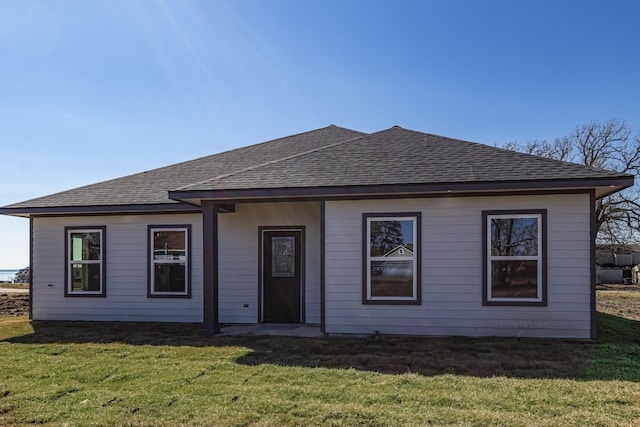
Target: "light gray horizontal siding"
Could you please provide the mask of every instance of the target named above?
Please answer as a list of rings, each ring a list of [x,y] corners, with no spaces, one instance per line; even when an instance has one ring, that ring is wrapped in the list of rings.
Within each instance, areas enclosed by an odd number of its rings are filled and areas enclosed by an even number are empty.
[[[40,218],[34,218],[33,319],[38,320],[81,320],[126,321],[193,322],[202,322],[202,223],[200,214],[178,214],[174,215],[138,215]],[[192,224],[192,258],[192,298],[147,298],[147,225]],[[64,297],[64,274],[65,262],[64,247],[66,226],[106,226],[106,297]]]
[[[326,208],[326,329],[328,333],[349,333],[368,334],[377,331],[390,334],[536,336],[588,338],[590,334],[590,234],[589,195],[521,196],[348,201],[327,201]],[[482,307],[482,211],[500,209],[547,209],[548,245],[548,307]],[[362,305],[362,213],[382,213],[387,212],[422,212],[422,305]]]

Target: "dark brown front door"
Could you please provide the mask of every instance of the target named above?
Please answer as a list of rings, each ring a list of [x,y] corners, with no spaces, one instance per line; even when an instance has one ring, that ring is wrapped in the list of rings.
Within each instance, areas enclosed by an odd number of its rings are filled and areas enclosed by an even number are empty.
[[[302,264],[301,260],[302,254],[302,232],[298,230],[265,230],[263,236],[263,322],[301,323],[301,290]]]

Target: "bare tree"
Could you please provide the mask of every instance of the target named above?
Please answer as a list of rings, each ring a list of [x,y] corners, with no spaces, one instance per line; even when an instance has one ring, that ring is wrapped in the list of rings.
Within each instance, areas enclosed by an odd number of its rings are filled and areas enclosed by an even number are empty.
[[[573,132],[563,137],[555,139],[551,142],[544,140],[525,143],[512,142],[505,144],[504,148],[550,158],[584,164],[591,167],[606,169],[640,176],[640,132],[633,136],[633,130],[622,120],[612,119],[606,122],[592,122],[578,126]],[[596,201],[596,215],[597,239],[599,243],[618,244],[640,242],[640,182],[632,187]]]
[[[510,150],[523,152],[534,155],[544,157],[565,161],[569,161],[572,153],[572,146],[569,142],[562,139],[556,138],[552,143],[545,140],[535,140],[522,144],[514,141],[506,144],[503,147]]]

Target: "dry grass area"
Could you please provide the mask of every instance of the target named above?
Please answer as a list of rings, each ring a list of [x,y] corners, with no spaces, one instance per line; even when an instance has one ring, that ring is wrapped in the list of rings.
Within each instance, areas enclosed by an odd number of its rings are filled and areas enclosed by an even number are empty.
[[[25,283],[0,283],[0,288],[11,289],[19,289],[28,290],[29,288],[29,284]]]
[[[597,311],[604,313],[623,317],[629,319],[640,321],[640,286],[620,285],[600,285],[597,289]]]

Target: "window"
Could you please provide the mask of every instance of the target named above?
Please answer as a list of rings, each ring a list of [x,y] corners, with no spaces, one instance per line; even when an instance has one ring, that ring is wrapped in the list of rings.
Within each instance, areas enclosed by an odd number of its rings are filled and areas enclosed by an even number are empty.
[[[421,217],[420,213],[402,213],[398,214],[363,214],[363,280],[363,303],[370,304],[374,303],[387,304],[421,304],[420,270],[420,226]]]
[[[484,265],[483,300],[484,305],[546,305],[546,210],[537,210],[533,211],[493,211],[483,212]]]
[[[191,229],[190,225],[185,225],[173,226],[149,226],[149,264],[148,297],[190,297],[191,288],[190,279],[190,235]]]
[[[106,274],[105,255],[106,227],[101,226],[97,227],[65,227],[65,296],[106,296],[105,287],[105,278]]]

